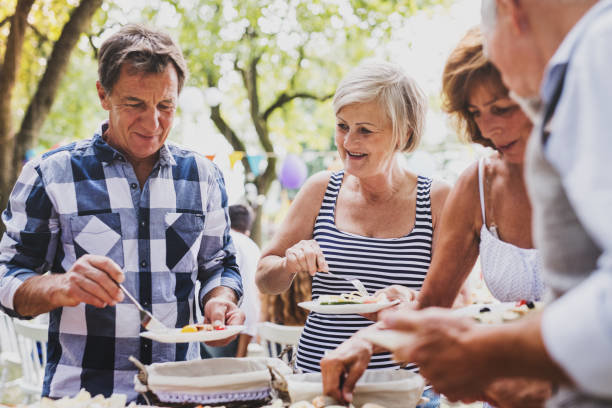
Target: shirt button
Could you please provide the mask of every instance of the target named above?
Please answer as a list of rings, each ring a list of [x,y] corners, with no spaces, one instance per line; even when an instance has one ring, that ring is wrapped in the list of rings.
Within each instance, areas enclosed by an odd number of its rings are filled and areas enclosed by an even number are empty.
[[[130,186],[132,189],[136,189],[138,187],[136,183],[131,183]]]
[[[141,261],[140,266],[144,268],[147,266],[147,262],[145,261]]]
[[[146,222],[145,221],[141,221],[140,224],[141,227],[145,227],[146,226]]]

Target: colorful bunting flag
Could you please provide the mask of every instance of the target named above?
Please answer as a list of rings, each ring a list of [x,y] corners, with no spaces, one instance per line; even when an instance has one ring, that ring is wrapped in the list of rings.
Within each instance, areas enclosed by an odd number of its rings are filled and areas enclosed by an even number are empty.
[[[261,162],[265,157],[266,156],[260,155],[247,155],[247,159],[249,163],[251,170],[251,171],[256,178],[260,173],[259,166]]]
[[[25,161],[28,161],[35,157],[37,153],[36,150],[37,149],[32,148],[30,149],[28,149],[25,153]]]
[[[237,162],[243,159],[245,155],[245,152],[241,151],[233,151],[229,156],[230,165],[230,169],[234,170],[233,169],[236,163]]]

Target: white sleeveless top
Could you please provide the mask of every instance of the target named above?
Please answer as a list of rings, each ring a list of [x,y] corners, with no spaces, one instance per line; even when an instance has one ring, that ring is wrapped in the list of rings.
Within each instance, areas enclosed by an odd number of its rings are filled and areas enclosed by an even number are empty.
[[[542,264],[541,257],[536,249],[525,249],[500,240],[495,225],[492,225],[489,230],[486,225],[484,191],[483,183],[484,173],[485,158],[481,158],[479,162],[478,173],[480,200],[483,223],[480,233],[480,253],[481,269],[486,285],[494,297],[501,301],[509,302],[523,300],[540,300],[544,291],[544,284],[542,280]]]

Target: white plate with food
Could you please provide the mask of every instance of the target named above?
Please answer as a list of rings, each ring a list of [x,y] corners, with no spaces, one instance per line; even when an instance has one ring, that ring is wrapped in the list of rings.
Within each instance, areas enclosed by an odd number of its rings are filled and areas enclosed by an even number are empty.
[[[360,295],[356,292],[338,295],[321,295],[315,300],[297,303],[299,306],[306,309],[317,313],[326,314],[358,314],[373,313],[397,304],[401,301],[397,300],[389,301],[385,295],[371,296],[364,296]]]
[[[453,310],[453,314],[470,317],[480,323],[489,324],[499,324],[514,321],[526,316],[534,312],[541,310],[544,305],[540,302],[534,302],[522,300],[518,302],[502,302],[486,304],[474,304],[461,308]]]
[[[141,336],[158,342],[167,343],[206,342],[220,340],[233,336],[244,330],[245,325],[231,325],[214,327],[210,324],[191,324],[182,328],[170,329],[163,331],[147,331],[139,333]]]

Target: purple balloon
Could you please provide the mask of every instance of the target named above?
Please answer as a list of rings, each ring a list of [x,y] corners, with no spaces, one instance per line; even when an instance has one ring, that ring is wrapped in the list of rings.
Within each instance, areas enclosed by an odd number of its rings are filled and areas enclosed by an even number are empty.
[[[293,154],[290,154],[286,156],[281,168],[279,179],[284,188],[291,189],[297,189],[303,184],[307,177],[308,173],[307,167],[300,157]]]

